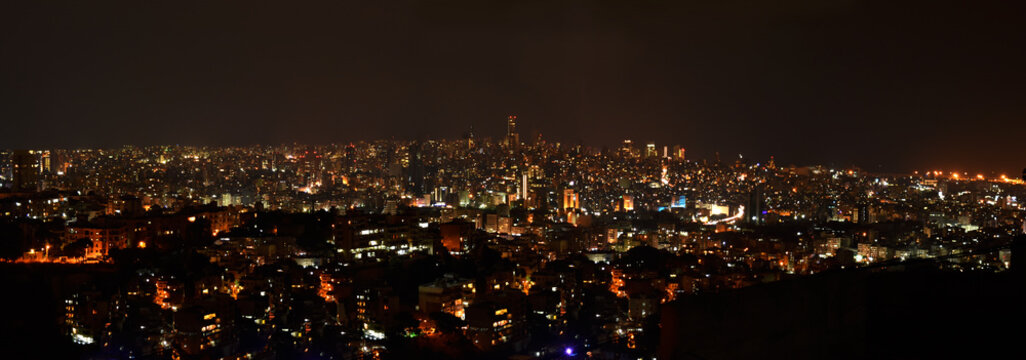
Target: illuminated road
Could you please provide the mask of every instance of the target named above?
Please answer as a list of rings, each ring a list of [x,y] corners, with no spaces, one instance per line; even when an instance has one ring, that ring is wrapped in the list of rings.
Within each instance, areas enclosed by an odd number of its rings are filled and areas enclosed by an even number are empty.
[[[744,206],[739,206],[738,213],[733,216],[721,219],[709,221],[704,223],[706,225],[715,225],[721,223],[731,223],[738,220],[742,219],[745,213],[744,210]]]

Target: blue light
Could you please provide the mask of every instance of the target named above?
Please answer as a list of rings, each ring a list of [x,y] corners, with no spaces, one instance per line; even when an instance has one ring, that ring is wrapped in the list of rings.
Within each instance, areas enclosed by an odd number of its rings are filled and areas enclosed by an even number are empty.
[[[574,352],[572,347],[567,347],[565,350],[565,354],[568,356],[574,356]]]

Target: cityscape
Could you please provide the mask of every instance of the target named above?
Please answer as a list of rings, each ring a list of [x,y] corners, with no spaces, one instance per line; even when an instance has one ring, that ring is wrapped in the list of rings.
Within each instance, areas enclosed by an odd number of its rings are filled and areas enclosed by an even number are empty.
[[[871,174],[857,168],[800,167],[744,158],[689,160],[685,146],[625,141],[618,147],[601,149],[519,137],[516,115],[509,115],[504,136],[482,137],[470,131],[463,139],[419,141],[388,140],[319,146],[298,144],[242,147],[132,146],[110,149],[18,150],[2,152],[4,190],[0,194],[5,268],[27,281],[52,281],[49,300],[34,315],[66,349],[87,358],[221,359],[280,358],[366,359],[424,356],[443,358],[653,358],[667,347],[659,341],[669,319],[662,310],[677,300],[843,271],[882,271],[911,262],[943,272],[1006,273],[1012,265],[1013,239],[1026,235],[1026,170],[1013,176],[929,170],[900,175]]]
[[[1026,358],[1021,339],[1026,318],[1026,61],[1026,2],[921,0],[772,1],[610,0],[522,1],[440,0],[257,2],[47,1],[13,1],[0,15],[0,359],[163,360],[315,360],[492,359],[496,360],[969,359]]]

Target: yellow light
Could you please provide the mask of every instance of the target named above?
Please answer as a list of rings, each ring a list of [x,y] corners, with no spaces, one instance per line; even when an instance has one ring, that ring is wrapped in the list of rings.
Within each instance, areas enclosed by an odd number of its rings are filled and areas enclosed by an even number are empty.
[[[139,241],[138,244],[138,248],[143,249],[145,249],[147,245],[145,241]]]
[[[191,222],[195,222],[196,218],[195,216],[192,216],[187,219],[191,224]]]

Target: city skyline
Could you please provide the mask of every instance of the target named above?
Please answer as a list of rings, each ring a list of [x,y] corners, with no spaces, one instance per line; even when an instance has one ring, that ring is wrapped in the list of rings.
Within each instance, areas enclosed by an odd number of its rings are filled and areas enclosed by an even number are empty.
[[[897,169],[879,166],[875,168],[854,163],[841,164],[834,161],[823,163],[797,163],[771,155],[764,159],[754,158],[738,153],[729,153],[723,154],[717,151],[707,155],[688,148],[688,160],[715,163],[718,155],[721,162],[730,163],[740,160],[745,163],[762,164],[777,161],[779,166],[799,168],[824,167],[830,169],[846,169],[857,168],[870,174],[887,175],[917,175],[937,172],[952,176],[956,175],[964,177],[975,178],[981,176],[992,179],[1005,177],[1015,179],[1021,173],[1011,165],[1008,170],[1000,169],[984,169],[977,167],[967,167],[963,168],[939,166],[932,167],[922,166],[909,169]],[[356,143],[371,143],[385,141],[406,141],[410,142],[429,141],[458,141],[462,138],[418,139],[396,139],[369,139],[344,142],[314,143],[291,142],[287,143],[255,143],[230,145],[162,144],[142,145],[128,144],[98,147],[33,147],[14,149],[3,149],[8,151],[21,150],[49,151],[54,150],[110,150],[114,151],[125,148],[183,147],[190,148],[241,148],[295,146],[299,147],[314,146],[339,146]],[[568,146],[580,146],[595,153],[614,151],[624,143],[598,146],[576,143],[569,143],[546,139],[545,141]],[[676,144],[648,142],[635,142],[639,145],[656,144],[659,152],[672,148],[687,148],[682,144]],[[505,139],[506,135],[483,137],[477,139]],[[1026,168],[1021,168],[1022,177],[1026,180]],[[623,141],[635,141],[630,138]]]
[[[672,0],[441,0],[254,2],[47,1],[7,3],[0,12],[0,232],[0,288],[6,295],[0,335],[0,359],[291,360],[493,359],[500,360],[729,359],[845,359],[1014,358],[1021,335],[1014,328],[1026,318],[1026,152],[1022,145],[1026,128],[1026,3],[1006,0],[782,0],[769,2]]]
[[[504,122],[507,131],[500,134],[483,134],[471,126],[460,137],[444,138],[426,138],[422,136],[414,138],[406,138],[356,139],[349,141],[318,143],[286,142],[280,143],[249,143],[229,145],[225,144],[186,144],[176,143],[140,145],[136,144],[123,144],[111,146],[89,147],[35,147],[21,148],[17,150],[92,150],[96,149],[111,150],[128,147],[203,147],[210,148],[294,146],[335,146],[356,143],[388,141],[458,141],[473,137],[479,140],[496,139],[500,144],[511,140],[526,144],[541,141],[570,146],[579,146],[594,153],[614,151],[628,142],[640,147],[655,145],[658,153],[665,152],[672,148],[688,148],[685,144],[675,143],[659,143],[652,141],[640,141],[628,138],[613,144],[590,144],[578,142],[565,142],[554,139],[545,138],[543,134],[533,131],[529,137],[516,130],[518,115],[508,115]],[[879,165],[875,166],[855,163],[840,163],[833,161],[822,163],[798,163],[784,159],[777,160],[776,156],[771,154],[766,158],[745,157],[745,154],[695,149],[688,149],[689,160],[698,161],[752,162],[757,164],[778,161],[781,166],[792,167],[817,167],[821,166],[833,169],[857,168],[861,170],[882,175],[899,174],[917,175],[921,173],[945,173],[949,176],[977,177],[998,178],[1006,177],[1014,179],[1019,172],[1013,165],[1000,169],[989,169],[978,166],[957,167],[937,166],[919,166],[906,169],[900,169]],[[516,137],[511,138],[510,131],[516,131]],[[1026,178],[1026,168],[1022,168],[1023,177]]]
[[[96,150],[0,150],[0,270],[18,299],[16,315],[0,331],[0,336],[14,340],[0,349],[14,357],[197,359],[215,358],[302,359],[313,353],[324,359],[489,358],[561,359],[676,358],[695,353],[704,358],[749,358],[778,347],[770,358],[833,358],[841,348],[847,355],[980,353],[978,343],[1010,343],[1015,334],[998,325],[1017,316],[1022,271],[1017,260],[1026,236],[1026,179],[931,172],[911,175],[875,174],[857,169],[782,166],[774,161],[688,161],[688,149],[633,141],[603,152],[584,151],[576,145],[522,142],[520,117],[506,116],[504,137],[435,141],[386,140],[348,144],[229,147],[154,146]],[[968,314],[953,326],[987,329],[968,335],[929,325],[944,311]],[[894,331],[913,334],[916,343],[939,345],[908,348],[909,336],[889,336]],[[730,336],[745,336],[759,345],[736,347]],[[727,310],[711,312],[705,302]]]

